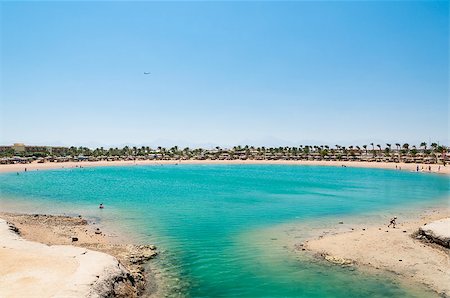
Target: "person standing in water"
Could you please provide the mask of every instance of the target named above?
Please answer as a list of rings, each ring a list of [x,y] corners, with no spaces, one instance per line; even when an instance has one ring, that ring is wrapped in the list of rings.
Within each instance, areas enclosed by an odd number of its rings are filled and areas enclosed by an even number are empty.
[[[103,209],[104,207],[103,203],[102,202],[99,206],[99,209]]]

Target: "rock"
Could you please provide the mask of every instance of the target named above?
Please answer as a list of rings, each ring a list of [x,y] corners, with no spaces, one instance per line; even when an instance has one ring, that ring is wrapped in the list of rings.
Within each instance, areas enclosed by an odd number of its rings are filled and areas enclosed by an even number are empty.
[[[450,249],[450,218],[446,218],[448,219],[443,219],[429,223],[419,228],[419,233],[426,238],[431,241]]]
[[[340,221],[339,224],[344,224],[344,222],[342,221]]]
[[[19,229],[13,224],[9,222],[6,224],[8,224],[9,230],[10,230],[17,234],[17,235],[21,235],[21,233]]]
[[[334,264],[344,266],[348,266],[353,264],[353,261],[342,258],[332,256],[328,255],[325,255],[324,258],[327,261]]]
[[[135,282],[134,278],[127,269],[122,266],[123,265],[118,264],[118,266],[105,268],[101,275],[96,275],[98,280],[93,283],[90,291],[87,296],[92,298],[97,297],[137,297],[136,290],[134,286]]]

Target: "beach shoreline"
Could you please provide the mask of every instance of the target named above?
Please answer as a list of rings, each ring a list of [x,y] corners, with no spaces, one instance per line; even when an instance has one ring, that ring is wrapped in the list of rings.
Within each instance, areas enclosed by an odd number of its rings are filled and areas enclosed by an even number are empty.
[[[122,161],[89,161],[75,162],[71,161],[58,163],[54,162],[40,163],[34,162],[26,164],[4,164],[0,165],[0,173],[5,173],[30,171],[43,170],[77,168],[128,166],[142,166],[181,165],[185,164],[190,165],[289,165],[312,166],[352,167],[359,168],[368,168],[383,169],[416,172],[418,168],[420,173],[430,173],[450,175],[450,166],[446,166],[438,164],[395,163],[383,162],[342,161],[311,161],[263,160],[134,160],[124,160]]]
[[[450,209],[447,205],[429,210],[416,212],[414,216],[404,219],[400,219],[396,228],[388,228],[386,222],[381,222],[365,224],[350,224],[351,228],[337,231],[333,229],[324,229],[321,236],[310,238],[303,242],[295,244],[295,250],[299,253],[307,253],[318,259],[324,260],[335,266],[348,267],[354,267],[364,271],[370,271],[392,273],[400,280],[406,283],[411,282],[422,285],[440,295],[444,297],[450,297],[450,250],[437,244],[429,242],[418,234],[419,228],[425,224],[450,217]]]
[[[85,218],[53,215],[10,213],[0,212],[1,235],[0,240],[0,258],[2,265],[0,283],[0,287],[7,290],[6,297],[18,297],[32,294],[38,287],[44,287],[48,290],[42,295],[50,297],[61,294],[82,297],[92,295],[111,295],[119,297],[139,297],[144,293],[149,298],[160,294],[157,282],[149,278],[152,272],[148,272],[147,263],[157,255],[156,247],[152,245],[136,245],[128,243],[122,243],[110,235],[90,224]],[[47,278],[42,278],[34,273],[38,271]],[[57,276],[48,273],[59,272]]]

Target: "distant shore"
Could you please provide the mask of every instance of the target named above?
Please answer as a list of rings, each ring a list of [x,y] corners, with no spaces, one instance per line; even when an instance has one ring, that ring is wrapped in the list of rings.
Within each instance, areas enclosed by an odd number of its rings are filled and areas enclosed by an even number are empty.
[[[419,227],[436,220],[450,218],[450,208],[444,206],[425,212],[419,211],[411,218],[399,218],[397,228],[388,228],[386,223],[360,225],[352,225],[352,229],[335,233],[328,231],[324,231],[324,235],[296,245],[297,250],[311,252],[317,257],[325,260],[337,266],[348,267],[357,266],[362,269],[364,268],[396,273],[403,281],[411,280],[417,283],[422,284],[444,297],[450,297],[450,269],[448,265],[450,261],[450,250],[437,244],[430,243],[417,234]]]
[[[450,165],[446,166],[435,164],[397,163],[383,162],[338,161],[295,161],[273,160],[179,160],[135,160],[137,161],[128,160],[126,161],[89,161],[75,162],[71,161],[65,162],[54,162],[40,163],[34,162],[26,164],[5,164],[0,165],[0,173],[13,172],[18,172],[40,170],[69,168],[90,167],[121,166],[146,165],[176,165],[180,164],[207,165],[211,164],[216,165],[291,165],[316,166],[352,167],[363,168],[375,168],[417,172],[417,167],[419,168],[419,172],[443,174],[450,175]]]

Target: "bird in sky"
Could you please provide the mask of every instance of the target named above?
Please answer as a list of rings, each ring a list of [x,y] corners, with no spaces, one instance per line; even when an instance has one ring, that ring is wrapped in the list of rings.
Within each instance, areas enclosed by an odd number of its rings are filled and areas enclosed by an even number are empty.
[[[150,72],[144,72],[144,75],[148,75],[152,73]]]

